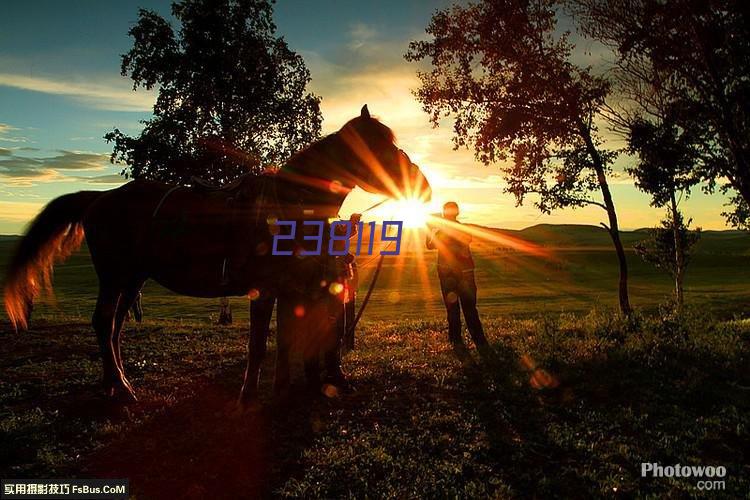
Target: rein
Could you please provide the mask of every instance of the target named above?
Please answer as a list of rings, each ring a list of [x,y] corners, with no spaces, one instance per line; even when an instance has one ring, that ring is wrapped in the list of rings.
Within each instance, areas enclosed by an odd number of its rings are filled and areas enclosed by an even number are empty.
[[[365,309],[368,304],[373,292],[383,264],[384,256],[381,250],[375,270],[366,294],[351,326],[346,327],[345,338],[352,336],[357,325],[363,314]],[[361,213],[365,213],[376,208],[390,199],[386,197],[382,200],[367,208]],[[392,243],[393,242],[389,242],[386,248]]]
[[[355,329],[369,301],[380,273],[385,255],[380,254],[378,262],[371,281],[368,290],[351,326],[346,328],[345,337],[353,335]]]
[[[181,188],[181,185],[176,185],[172,187],[162,196],[154,210],[152,214],[152,219],[156,217],[160,209],[168,197],[175,191]]]
[[[388,198],[387,197],[382,200],[367,208],[360,213],[365,213],[376,208],[384,203],[390,199]]]

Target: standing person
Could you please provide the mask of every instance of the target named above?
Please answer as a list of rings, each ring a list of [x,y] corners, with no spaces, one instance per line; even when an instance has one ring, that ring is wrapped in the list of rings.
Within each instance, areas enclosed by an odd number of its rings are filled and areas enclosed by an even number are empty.
[[[344,255],[336,257],[337,271],[337,280],[342,285],[342,290],[334,304],[336,321],[334,328],[335,332],[335,345],[324,353],[324,360],[326,367],[326,377],[331,383],[342,385],[345,390],[350,390],[354,387],[345,380],[341,366],[342,349],[352,349],[354,343],[352,326],[354,318],[354,297],[352,289],[355,272],[354,256],[348,252],[350,244],[350,239],[358,234],[358,224],[361,219],[361,214],[355,213],[350,216],[348,231],[345,226],[338,226],[338,235],[349,234],[348,239],[344,241],[339,240],[333,248],[338,252],[348,250]],[[342,300],[340,305],[338,299]]]
[[[459,209],[457,203],[450,201],[443,205],[443,222],[439,228],[431,228],[426,237],[426,248],[438,250],[437,266],[443,300],[447,311],[448,329],[449,339],[456,353],[465,358],[467,351],[462,336],[462,329],[460,313],[462,308],[470,336],[481,353],[488,345],[478,313],[476,305],[477,297],[477,289],[474,273],[474,262],[470,248],[472,237],[457,220]]]
[[[248,350],[262,354],[256,359],[248,358],[248,364],[245,375],[245,385],[257,385],[257,380],[248,380],[248,374],[254,373],[259,375],[258,363],[265,353],[274,307],[278,297],[275,293],[269,290],[262,290],[251,300],[249,318],[250,330]],[[334,332],[335,338],[327,348],[323,349],[323,354],[326,371],[326,381],[339,383],[346,389],[352,388],[345,379],[341,366],[341,349],[346,331],[347,319],[348,315],[344,308],[344,304],[338,303],[341,307],[337,306],[337,297],[330,305],[332,309],[331,316],[335,318]],[[307,381],[310,385],[319,385],[319,353],[315,353],[314,359],[307,359],[305,368]],[[346,256],[336,257],[336,279],[348,283],[350,276],[349,262]],[[351,227],[350,238],[357,234],[358,223],[361,219],[361,214],[352,214],[349,220]],[[349,242],[338,242],[335,249],[339,251],[349,247]],[[342,236],[347,231],[340,225],[337,234]],[[281,354],[277,349],[277,355],[287,356],[288,353]],[[347,295],[340,293],[342,299]],[[277,305],[277,318],[279,313]],[[349,296],[352,301],[354,296]]]
[[[345,260],[347,266],[345,282],[345,306],[344,323],[345,327],[344,340],[344,347],[348,350],[353,350],[355,346],[354,323],[356,316],[356,301],[359,282],[359,275],[355,256],[351,253],[347,253]]]
[[[353,350],[355,345],[354,336],[354,323],[356,315],[356,299],[359,282],[359,275],[355,255],[349,250],[349,242],[347,242],[347,252],[343,259],[344,268],[343,271],[343,281],[345,289],[344,294],[344,310],[343,335],[343,347],[348,350]],[[358,234],[358,224],[361,219],[361,214],[355,213],[351,215],[349,220],[352,227],[350,234],[350,240]]]

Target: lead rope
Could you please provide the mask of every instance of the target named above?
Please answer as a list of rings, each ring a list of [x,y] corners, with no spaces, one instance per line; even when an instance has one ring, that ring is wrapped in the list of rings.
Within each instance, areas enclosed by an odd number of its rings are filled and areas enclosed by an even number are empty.
[[[360,213],[365,213],[376,208],[384,203],[390,199],[387,197],[369,207],[362,212]]]
[[[152,219],[156,217],[157,214],[167,198],[175,191],[183,186],[179,185],[176,185],[169,189],[162,197],[158,203],[152,214]]]
[[[368,290],[351,326],[346,328],[345,338],[352,336],[357,325],[362,316],[374,290],[378,278],[381,270],[384,258],[382,251],[388,248],[392,242],[389,242],[385,248],[381,249],[381,253],[378,259],[377,265],[370,283]],[[370,211],[386,202],[389,198],[386,197],[363,211],[362,213]]]
[[[348,337],[352,335],[369,301],[381,270],[384,257],[385,256],[381,253],[369,287],[364,299],[351,326],[346,331],[346,336]]]

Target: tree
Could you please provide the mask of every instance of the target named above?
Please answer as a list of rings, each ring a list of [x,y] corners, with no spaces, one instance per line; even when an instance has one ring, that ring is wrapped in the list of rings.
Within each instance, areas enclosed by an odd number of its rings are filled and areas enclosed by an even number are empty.
[[[721,213],[727,220],[730,225],[737,228],[745,231],[750,230],[750,205],[739,195],[734,195],[726,206],[729,206],[729,211]]]
[[[195,176],[215,184],[224,184],[247,172],[260,173],[265,166],[283,164],[292,154],[308,145],[320,135],[321,117],[319,106],[320,98],[306,90],[310,75],[301,56],[290,50],[283,38],[276,36],[271,0],[183,0],[172,4],[172,14],[180,26],[177,32],[164,17],[150,10],[139,9],[139,20],[128,32],[134,41],[132,49],[122,56],[121,73],[133,79],[133,90],[159,88],[152,119],[144,121],[144,128],[138,137],[129,137],[117,129],[105,135],[106,141],[114,143],[111,161],[126,164],[122,171],[124,177],[154,179],[175,184],[191,184]],[[228,301],[220,307],[220,318],[232,322]]]
[[[558,2],[551,0],[486,0],[479,3],[453,7],[436,12],[426,30],[432,40],[411,42],[406,58],[412,61],[430,60],[432,67],[431,71],[417,73],[422,85],[414,92],[436,127],[443,116],[453,116],[454,147],[474,146],[476,158],[486,164],[511,159],[511,165],[501,169],[510,191],[521,205],[529,194],[537,194],[535,204],[544,214],[563,207],[599,206],[607,213],[608,225],[602,224],[609,232],[618,258],[620,271],[619,288],[620,309],[627,315],[630,311],[626,256],[620,239],[617,215],[607,179],[616,153],[604,148],[595,122],[610,90],[610,83],[587,67],[581,67],[572,62],[569,34],[557,31]],[[596,191],[601,199],[593,199]]]
[[[177,184],[189,184],[193,175],[222,185],[249,171],[259,173],[264,166],[282,164],[295,152],[319,137],[321,120],[319,97],[305,90],[311,77],[301,56],[290,50],[283,38],[277,36],[272,17],[272,0],[183,0],[172,4],[172,13],[180,27],[176,31],[166,19],[155,12],[141,9],[137,23],[128,31],[134,42],[132,49],[122,56],[121,74],[133,79],[133,88],[159,89],[152,118],[143,122],[145,126],[139,137],[129,137],[116,128],[104,137],[114,143],[112,161],[127,164],[122,173],[125,177],[155,179]]]
[[[620,64],[640,64],[644,61],[664,76],[671,99],[685,111],[679,114],[677,125],[684,130],[691,130],[700,140],[703,157],[710,159],[699,166],[698,173],[711,192],[719,182],[721,191],[735,191],[732,201],[737,210],[728,212],[731,222],[742,222],[744,212],[750,202],[750,12],[742,0],[713,0],[704,2],[685,0],[568,0],[569,4],[584,33],[604,43],[613,49]]]
[[[674,214],[668,209],[667,217],[661,221],[661,225],[649,230],[648,237],[634,245],[635,252],[645,261],[669,273],[675,281],[676,285],[675,297],[679,309],[682,305],[682,279],[690,260],[691,249],[700,240],[700,229],[693,231],[689,230],[690,220],[684,222],[682,215],[678,212],[676,220]],[[681,260],[677,261],[675,256],[680,248]]]
[[[636,247],[636,251],[647,260],[662,268],[668,269],[675,280],[675,302],[679,311],[684,303],[683,285],[689,247],[696,242],[686,233],[689,222],[685,224],[678,206],[681,200],[688,197],[691,189],[698,181],[694,170],[699,163],[699,152],[693,136],[690,131],[680,130],[669,118],[658,123],[642,118],[635,118],[630,124],[630,131],[628,141],[630,152],[637,155],[638,159],[635,165],[626,169],[634,178],[637,187],[652,196],[651,205],[658,207],[667,207],[667,216],[662,222],[662,226],[652,231],[651,244]],[[671,234],[671,243],[664,242],[664,238]],[[664,260],[671,260],[671,265],[667,265]]]

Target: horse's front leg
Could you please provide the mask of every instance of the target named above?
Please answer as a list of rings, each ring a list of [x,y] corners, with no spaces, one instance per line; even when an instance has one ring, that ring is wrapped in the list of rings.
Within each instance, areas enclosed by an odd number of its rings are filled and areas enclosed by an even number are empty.
[[[326,372],[326,377],[325,382],[338,388],[347,391],[353,388],[342,369],[342,348],[345,331],[345,312],[343,302],[337,297],[331,297],[329,304],[329,322],[327,331],[326,340],[323,344],[323,353]]]
[[[294,336],[295,319],[293,301],[286,297],[279,297],[277,304],[277,348],[275,372],[274,385],[274,391],[276,395],[283,395],[288,392],[290,384],[290,353]]]
[[[310,391],[316,393],[320,390],[321,384],[320,372],[319,351],[315,349],[306,349],[304,356],[304,363],[305,379],[307,387]]]
[[[250,302],[250,321],[246,369],[240,396],[240,404],[247,405],[257,400],[259,383],[262,363],[267,351],[267,342],[274,304],[276,300],[276,296],[263,294]]]

